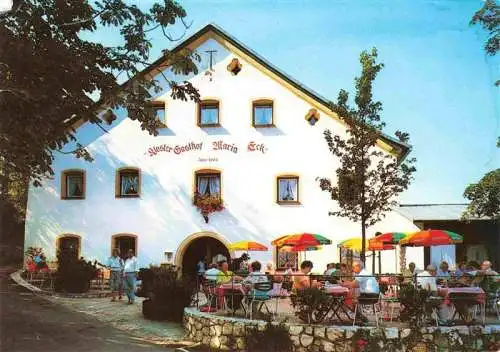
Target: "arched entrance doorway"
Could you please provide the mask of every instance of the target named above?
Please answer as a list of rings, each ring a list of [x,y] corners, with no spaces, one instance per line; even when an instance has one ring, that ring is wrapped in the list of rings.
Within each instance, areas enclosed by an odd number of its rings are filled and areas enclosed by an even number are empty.
[[[227,247],[227,241],[217,234],[209,233],[199,233],[189,237],[181,243],[176,253],[175,264],[181,267],[183,275],[195,275],[196,271],[196,265],[200,259],[207,258],[209,263],[213,262],[216,256],[221,255],[228,259],[232,256]]]

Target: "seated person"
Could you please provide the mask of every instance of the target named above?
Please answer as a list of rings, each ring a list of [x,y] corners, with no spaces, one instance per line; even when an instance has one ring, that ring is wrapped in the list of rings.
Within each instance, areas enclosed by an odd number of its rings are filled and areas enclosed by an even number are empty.
[[[320,288],[321,284],[316,281],[310,279],[309,275],[313,267],[313,262],[306,260],[301,263],[300,270],[298,274],[293,277],[293,289],[296,290],[304,289],[312,287]]]
[[[292,284],[293,272],[292,265],[291,263],[287,263],[285,267],[286,267],[285,271],[283,274],[283,278],[282,283],[283,281],[282,287],[286,290],[288,291],[292,289]]]
[[[334,274],[336,270],[335,268],[335,264],[333,263],[328,263],[326,269],[324,273],[325,276],[329,276]]]
[[[216,263],[210,265],[208,270],[206,270],[204,274],[205,278],[209,281],[213,281],[213,282],[217,280],[217,276],[220,272]]]
[[[252,286],[256,283],[264,282],[268,282],[268,278],[265,274],[261,273],[261,263],[257,261],[255,261],[251,263],[251,271],[249,275],[244,279],[242,280],[242,284],[247,287],[251,287]]]
[[[403,282],[406,283],[410,283],[414,282],[415,277],[417,273],[416,272],[416,267],[415,263],[411,262],[410,262],[408,266],[408,268],[403,269],[402,273],[403,277]]]
[[[496,280],[500,279],[498,277],[499,274],[496,271],[492,270],[492,265],[490,261],[486,260],[481,264],[480,270],[479,272],[484,275],[491,276],[497,276]]]
[[[491,268],[491,261],[485,260],[481,265],[480,270],[476,272],[476,278],[477,286],[481,287],[485,292],[491,293],[495,292],[500,286],[500,277],[498,273]]]
[[[286,267],[284,274],[286,276],[294,275],[293,274],[293,270],[292,266],[293,267],[291,263],[287,263],[285,267]]]
[[[458,279],[462,277],[467,273],[466,266],[465,262],[461,261],[457,266],[457,268],[455,271],[455,277]]]
[[[436,266],[432,265],[427,265],[426,270],[425,270],[417,275],[417,285],[421,287],[423,289],[430,292],[434,295],[437,295],[437,287],[436,276],[437,270]]]
[[[359,288],[360,294],[359,299],[367,298],[373,298],[378,300],[379,294],[380,292],[378,283],[375,277],[365,269],[362,261],[358,260],[354,260],[352,265],[352,269],[354,274],[354,281],[347,283],[343,283],[348,286],[355,288]]]
[[[340,266],[340,280],[345,282],[350,281],[352,281],[352,271],[350,270],[349,269],[347,264],[343,263],[341,263]]]
[[[221,269],[217,275],[216,278],[217,284],[224,284],[228,283],[241,281],[242,279],[240,276],[234,275],[232,271],[229,270],[229,266],[226,260],[221,263]]]
[[[451,275],[449,271],[449,266],[447,262],[446,261],[442,261],[440,264],[439,270],[437,270],[437,272],[436,277],[437,275],[437,281],[441,283],[446,284],[447,282],[451,277]]]
[[[354,281],[350,282],[344,282],[343,284],[348,287],[359,288],[359,293],[358,302],[362,304],[373,304],[379,300],[380,289],[377,281],[375,277],[364,268],[364,263],[360,260],[354,260],[352,265],[352,269],[354,274]],[[358,309],[356,319],[366,322],[367,318],[363,316],[360,309]]]
[[[438,318],[441,323],[442,324],[450,318],[450,307],[442,303],[442,299],[438,295],[438,291],[436,273],[437,275],[437,269],[435,265],[430,264],[426,268],[426,270],[421,273],[417,275],[417,284],[420,288],[425,290],[429,292],[429,296],[427,301],[428,305],[426,309],[427,313],[430,315],[432,308],[440,307],[437,311]]]
[[[262,283],[269,282],[267,276],[260,271],[262,266],[260,262],[255,261],[251,263],[251,272],[242,282],[247,291],[249,291],[256,296],[263,296],[267,297],[267,294],[268,293],[256,290],[253,290],[255,283]]]

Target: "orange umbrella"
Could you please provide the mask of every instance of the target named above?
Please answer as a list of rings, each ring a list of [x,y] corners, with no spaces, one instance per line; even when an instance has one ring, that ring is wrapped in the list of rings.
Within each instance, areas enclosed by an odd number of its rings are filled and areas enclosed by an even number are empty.
[[[235,251],[267,251],[268,249],[267,247],[259,243],[251,241],[241,241],[234,243],[229,246],[229,249]]]
[[[463,237],[460,235],[450,231],[440,230],[435,230],[429,229],[427,230],[419,231],[409,235],[401,240],[400,244],[404,246],[434,246],[454,244],[463,242]]]
[[[372,239],[373,240],[369,240],[369,244],[367,250],[370,251],[375,251],[390,250],[394,250],[395,248],[395,246],[391,244],[388,244],[374,240]]]

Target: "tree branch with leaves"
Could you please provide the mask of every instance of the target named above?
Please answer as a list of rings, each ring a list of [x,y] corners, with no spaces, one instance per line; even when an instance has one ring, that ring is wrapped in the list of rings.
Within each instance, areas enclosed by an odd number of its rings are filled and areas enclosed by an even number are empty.
[[[488,33],[488,38],[484,46],[484,49],[487,54],[494,57],[500,49],[500,6],[496,0],[486,0],[481,8],[475,13],[470,22],[470,25],[481,25]],[[500,80],[496,80],[495,85],[500,85]]]
[[[188,27],[185,21],[187,14],[177,2],[170,0],[155,3],[146,11],[123,0],[104,0],[93,2],[85,0],[60,1],[56,0],[27,0],[19,3],[10,11],[0,15],[0,152],[10,172],[26,177],[39,186],[45,177],[54,175],[52,164],[55,152],[68,153],[62,149],[72,141],[76,147],[69,152],[76,157],[91,161],[92,157],[84,145],[80,144],[76,132],[71,126],[74,121],[90,122],[105,132],[101,115],[103,106],[107,108],[105,115],[112,115],[115,108],[122,106],[128,110],[128,117],[139,122],[142,129],[156,136],[161,125],[156,119],[152,110],[147,103],[162,90],[160,81],[141,74],[140,70],[150,65],[151,33],[158,28],[170,42],[178,39],[169,33],[172,26],[178,22],[185,31]],[[197,53],[185,49],[176,51],[163,50],[163,57],[175,74],[187,75],[198,72],[196,62],[200,59]],[[174,99],[199,101],[198,90],[187,81],[179,82],[170,80],[160,70],[155,74],[162,75]],[[98,33],[103,30],[119,32],[122,43],[115,45],[106,45],[86,39],[89,33]],[[126,84],[121,84],[116,77],[124,73],[131,80]],[[90,96],[97,93],[100,97],[97,104]]]
[[[328,192],[336,203],[335,209],[329,212],[329,215],[344,217],[361,224],[362,243],[361,260],[365,261],[365,249],[366,228],[373,225],[382,219],[385,213],[391,210],[396,204],[396,197],[407,188],[414,177],[416,158],[398,160],[397,156],[384,151],[377,145],[385,125],[381,118],[382,106],[381,102],[373,100],[373,83],[379,72],[383,69],[383,64],[377,62],[377,52],[375,48],[369,52],[363,51],[360,56],[360,61],[362,68],[361,76],[355,79],[355,88],[354,107],[349,104],[349,94],[344,89],[340,91],[336,103],[331,103],[331,108],[347,125],[347,139],[327,129],[324,133],[325,140],[332,155],[340,160],[340,166],[331,178],[322,177],[317,179],[322,190]],[[396,136],[402,143],[408,143],[409,139],[408,133],[397,131]]]

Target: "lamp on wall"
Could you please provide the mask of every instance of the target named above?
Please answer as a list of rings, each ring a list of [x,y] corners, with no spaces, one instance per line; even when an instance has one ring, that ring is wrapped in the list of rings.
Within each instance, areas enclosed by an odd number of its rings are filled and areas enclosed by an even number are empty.
[[[313,126],[319,121],[320,117],[320,115],[316,108],[311,108],[308,112],[305,117],[306,121],[308,121],[311,126]]]
[[[165,251],[164,254],[164,262],[168,264],[173,264],[173,252],[169,251]]]

